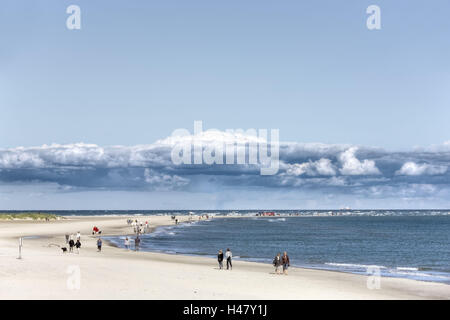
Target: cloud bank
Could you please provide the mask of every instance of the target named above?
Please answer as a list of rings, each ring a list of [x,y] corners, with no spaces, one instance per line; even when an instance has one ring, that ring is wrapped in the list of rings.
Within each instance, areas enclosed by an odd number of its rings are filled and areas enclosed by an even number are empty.
[[[212,165],[175,165],[171,159],[171,151],[175,144],[201,141],[204,147],[234,143],[237,148],[244,148],[257,140],[242,133],[231,133],[216,131],[196,135],[172,136],[148,145],[103,147],[93,144],[78,143],[63,145],[55,144],[36,147],[20,147],[8,149],[0,149],[0,184],[4,186],[49,183],[59,185],[62,192],[110,190],[111,191],[172,191],[216,193],[225,190],[262,190],[273,192],[315,193],[317,198],[324,196],[343,195],[351,197],[378,199],[393,198],[406,199],[437,199],[449,196],[450,184],[450,152],[449,143],[405,152],[388,151],[383,149],[363,146],[311,143],[280,142],[280,171],[274,176],[261,176],[259,166],[254,164]]]

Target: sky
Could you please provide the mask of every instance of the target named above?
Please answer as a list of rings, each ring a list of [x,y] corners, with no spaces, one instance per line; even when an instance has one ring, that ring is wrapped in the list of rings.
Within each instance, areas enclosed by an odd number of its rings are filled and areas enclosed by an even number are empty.
[[[334,1],[180,1],[125,1],[43,0],[39,1],[5,0],[0,5],[0,195],[0,209],[158,209],[335,208],[345,206],[360,208],[450,208],[450,79],[449,2],[445,0],[427,1],[344,0]],[[195,120],[202,120],[204,129],[278,129],[280,137],[280,170],[273,176],[261,176],[258,167],[213,165],[205,166],[174,165],[170,158],[172,132],[182,127],[192,132]],[[81,30],[70,30],[66,27],[67,7],[75,4],[81,8]],[[374,4],[381,8],[381,30],[369,30],[366,25],[368,6]],[[214,145],[229,139],[241,144],[247,137],[209,133],[198,138]]]

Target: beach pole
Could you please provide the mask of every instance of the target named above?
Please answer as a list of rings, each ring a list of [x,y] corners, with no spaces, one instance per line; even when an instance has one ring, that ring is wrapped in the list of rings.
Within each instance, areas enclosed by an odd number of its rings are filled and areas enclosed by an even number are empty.
[[[18,259],[22,259],[21,252],[22,251],[23,239],[21,236],[19,239],[19,255]]]

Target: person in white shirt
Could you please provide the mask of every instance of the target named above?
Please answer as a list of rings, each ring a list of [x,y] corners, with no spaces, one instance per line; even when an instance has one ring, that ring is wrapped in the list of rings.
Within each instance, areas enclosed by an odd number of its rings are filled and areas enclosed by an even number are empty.
[[[232,271],[232,253],[230,249],[228,248],[227,247],[226,254],[227,266],[227,270],[231,269]]]
[[[128,237],[126,237],[124,242],[125,246],[126,249],[129,250],[130,241],[129,241]]]
[[[79,241],[81,240],[81,234],[79,230],[76,236],[76,240]]]

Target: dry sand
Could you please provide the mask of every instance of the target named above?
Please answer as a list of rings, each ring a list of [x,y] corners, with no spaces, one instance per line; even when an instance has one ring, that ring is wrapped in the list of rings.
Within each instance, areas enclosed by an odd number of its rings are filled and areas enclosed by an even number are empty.
[[[154,253],[129,251],[104,244],[102,253],[96,251],[96,237],[91,235],[92,226],[96,225],[103,231],[103,235],[117,235],[132,234],[132,228],[126,225],[127,216],[121,217],[72,217],[59,221],[44,222],[22,221],[0,221],[0,299],[450,299],[450,285],[405,279],[381,278],[381,289],[367,289],[367,276],[328,271],[297,268],[290,268],[288,276],[274,274],[272,265],[256,263],[233,260],[233,271],[218,270],[216,259]],[[64,234],[82,232],[82,246],[80,254],[63,254],[60,248],[48,244],[65,245]],[[138,217],[140,221],[149,221],[152,227],[173,224],[169,216]],[[36,239],[25,239],[22,253],[23,259],[18,259],[18,238],[22,236],[41,236]],[[80,273],[80,286],[77,290],[77,269]],[[185,222],[188,217],[178,217]]]

